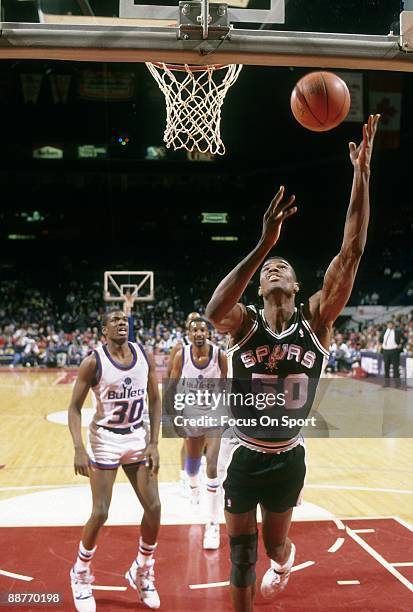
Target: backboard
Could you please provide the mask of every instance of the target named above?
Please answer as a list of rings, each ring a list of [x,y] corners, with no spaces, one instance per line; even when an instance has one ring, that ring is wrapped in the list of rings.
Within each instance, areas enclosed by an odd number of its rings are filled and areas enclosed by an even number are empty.
[[[327,12],[325,0],[264,0],[230,0],[223,2],[214,0],[73,0],[0,0],[2,35],[0,39],[0,58],[52,59],[127,62],[159,62],[203,65],[228,63],[258,65],[413,71],[413,31],[411,15],[413,10],[412,0],[329,0]]]
[[[124,301],[124,296],[127,294],[131,295],[137,302],[148,302],[154,300],[154,275],[153,271],[105,271],[104,276],[104,292],[103,297],[106,302],[115,302]]]
[[[22,0],[3,0],[3,21],[15,21],[14,15],[21,16],[18,21],[38,19],[39,23],[98,25],[104,25],[127,26],[132,24],[144,26],[153,26],[176,25],[179,21],[179,14],[184,10],[184,5],[195,4],[197,0],[187,0],[181,3],[177,0],[23,0],[26,5],[23,11],[21,7]],[[247,22],[259,24],[268,23],[284,23],[285,13],[285,0],[230,0],[224,3],[219,0],[209,0],[209,5],[226,6],[230,22],[242,24]]]
[[[259,24],[266,23],[284,23],[285,11],[285,0],[260,0],[254,2],[250,0],[230,0],[226,3],[228,16],[230,23],[242,23],[251,22]],[[148,0],[120,0],[119,5],[119,16],[121,17],[146,19],[151,18],[157,20],[161,18],[166,19],[173,19],[179,22],[179,11],[184,9],[182,2],[179,8],[173,2],[173,0]],[[222,7],[225,4],[219,0],[210,0],[209,4],[213,6],[214,4]],[[190,4],[190,0],[185,4]]]

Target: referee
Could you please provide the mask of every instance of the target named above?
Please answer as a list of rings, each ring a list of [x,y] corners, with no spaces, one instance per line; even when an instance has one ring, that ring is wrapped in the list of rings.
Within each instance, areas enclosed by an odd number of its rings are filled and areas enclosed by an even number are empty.
[[[390,365],[393,369],[393,376],[396,388],[400,388],[400,373],[399,369],[400,365],[400,353],[402,352],[405,342],[405,338],[402,329],[398,327],[395,327],[394,321],[388,321],[386,330],[381,335],[380,339],[381,347],[384,363],[384,369],[385,373],[383,387],[390,387]]]

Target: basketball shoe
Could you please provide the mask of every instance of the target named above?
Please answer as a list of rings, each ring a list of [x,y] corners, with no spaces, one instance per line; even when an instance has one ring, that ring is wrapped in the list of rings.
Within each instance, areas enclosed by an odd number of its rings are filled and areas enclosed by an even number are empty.
[[[291,543],[291,550],[290,555],[282,570],[279,569],[280,565],[271,560],[271,566],[264,575],[261,584],[261,594],[266,599],[271,599],[278,595],[286,588],[294,561],[295,555],[295,547],[293,543]]]
[[[88,568],[82,571],[76,571],[73,566],[70,572],[70,577],[74,603],[75,607],[78,612],[96,612],[96,603],[93,594],[91,585],[94,580],[94,577]]]
[[[208,550],[215,550],[219,548],[220,542],[220,528],[219,524],[215,523],[206,523],[205,528],[203,542],[203,549]]]
[[[138,592],[138,596],[141,602],[149,608],[154,609],[158,609],[160,606],[160,599],[155,587],[154,569],[153,568],[155,561],[152,559],[143,566],[139,566],[135,560],[125,576],[126,579],[130,586]]]
[[[200,502],[200,498],[201,492],[200,486],[190,486],[190,504],[194,506],[199,506]]]
[[[180,483],[179,487],[180,491],[180,495],[185,498],[189,498],[190,494],[190,487],[189,483],[188,478],[185,471],[181,469],[180,479]]]

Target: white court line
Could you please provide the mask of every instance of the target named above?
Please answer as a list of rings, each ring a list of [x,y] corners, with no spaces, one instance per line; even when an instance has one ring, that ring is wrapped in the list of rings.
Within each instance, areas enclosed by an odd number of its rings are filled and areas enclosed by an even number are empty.
[[[360,585],[360,581],[358,580],[350,580],[346,581],[342,580],[338,580],[337,583],[339,585]]]
[[[413,562],[398,562],[396,563],[392,563],[390,564],[394,567],[411,567],[413,566]]]
[[[2,384],[0,381],[0,389],[4,389],[8,388],[15,389],[19,395],[21,395],[28,391],[47,390],[55,392],[57,389],[66,390],[70,388],[71,384],[67,384],[59,385],[55,388],[53,387],[53,383],[49,385],[36,385],[34,382],[28,383],[30,385],[30,389],[22,385],[18,386],[15,384]]]
[[[334,518],[333,521],[336,525],[339,530],[344,530],[345,528],[345,526],[342,521],[338,518]]]
[[[353,529],[354,533],[374,533],[375,531],[375,529]]]
[[[313,561],[308,561],[303,563],[292,567],[291,572],[293,572],[301,570],[311,566],[315,564],[315,562]]]
[[[336,541],[328,550],[329,553],[334,553],[341,548],[342,545],[344,544],[345,538],[341,537],[338,537]]]
[[[394,493],[403,494],[413,494],[413,490],[398,489],[386,488],[379,488],[359,486],[342,485],[318,484],[309,484],[305,486],[308,488],[322,489],[343,490],[359,491],[374,492]]]
[[[228,581],[223,581],[225,582],[207,583],[205,584],[189,585],[189,588],[194,590],[195,589],[202,589],[220,587],[229,586],[230,582]]]
[[[339,529],[343,529],[345,528],[342,521],[355,521],[355,520],[359,521],[382,520],[397,520],[401,523],[401,520],[394,516],[345,516],[339,518],[327,517],[307,518],[308,517],[294,519],[294,522],[305,522],[312,521],[316,520],[317,522],[326,521],[334,521]],[[409,529],[413,531],[413,527],[410,526]],[[408,523],[405,523],[406,528]],[[338,525],[336,521],[340,522]]]
[[[0,491],[8,491],[29,490],[41,489],[66,488],[74,488],[84,486],[80,484],[67,485],[61,484],[63,485],[40,485],[20,486],[4,487],[0,487]]]
[[[229,586],[230,582],[228,580],[223,582],[209,583],[190,585],[189,584],[189,588],[193,590],[198,589],[203,589]],[[315,564],[315,561],[308,561],[296,566],[291,569],[291,572],[293,572],[301,570],[311,566]]]
[[[1,570],[0,568],[0,574],[8,577],[24,581],[31,581],[35,578],[19,574],[6,571],[7,570]]]
[[[352,521],[356,520],[359,521],[380,520],[386,519],[387,520],[393,519],[396,520],[396,516],[344,516],[346,517],[341,517],[341,520]]]
[[[365,469],[361,468],[358,466],[330,466],[319,465],[317,466],[312,466],[312,472],[317,469],[324,470],[336,471],[340,471],[347,470],[345,471],[365,472]],[[397,473],[404,473],[411,474],[411,469],[395,469],[393,470],[389,468],[372,468],[370,465],[368,468],[369,473],[383,473],[383,472],[392,474]]]
[[[396,516],[392,517],[390,518],[392,518],[400,524],[406,528],[411,531],[413,531],[413,526],[411,525],[403,519],[400,518]]]
[[[209,583],[189,585],[189,588],[193,590],[198,589],[203,589],[229,586],[230,582],[228,580],[223,582]],[[290,571],[293,572],[301,570],[311,566],[315,564],[315,561],[308,561],[296,566],[295,565]]]
[[[118,586],[104,586],[92,585],[92,589],[94,590],[107,591],[126,591],[127,589],[127,587],[122,586],[116,587]]]
[[[413,495],[413,492],[408,489],[383,489],[368,487],[325,485],[306,485],[306,489],[334,489],[338,491],[374,491],[384,493],[400,493],[406,495]],[[76,487],[82,485],[37,485],[13,487],[0,487],[0,491],[18,491],[26,489],[53,489],[57,488],[62,489],[65,487]],[[396,516],[349,516],[345,517],[345,520],[358,521],[367,521],[373,519],[387,519],[391,518],[397,521],[412,531],[413,531],[413,527],[404,522]],[[319,520],[331,520],[330,518],[320,519]],[[301,519],[304,520],[315,520],[313,519]],[[344,529],[344,527],[339,527],[339,529]],[[341,522],[340,519],[335,519],[337,520]]]
[[[66,378],[67,374],[66,372],[62,372],[52,384],[52,386],[55,386],[60,384],[60,381]]]
[[[348,534],[355,541],[367,552],[405,586],[409,591],[413,592],[413,584],[408,580],[399,572],[387,561],[374,549],[369,545],[357,534],[350,528],[346,526],[346,530]]]

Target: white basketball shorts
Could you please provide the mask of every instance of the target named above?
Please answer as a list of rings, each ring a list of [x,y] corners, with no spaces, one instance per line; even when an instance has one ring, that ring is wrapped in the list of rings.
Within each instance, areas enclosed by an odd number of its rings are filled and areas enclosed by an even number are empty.
[[[125,434],[121,434],[113,432],[92,424],[88,430],[87,441],[87,451],[91,464],[96,467],[102,469],[115,469],[122,465],[145,462],[145,457],[142,452],[145,448],[147,444],[147,432],[145,427],[141,427],[130,433]]]

